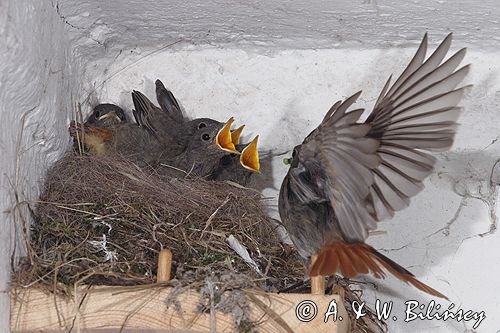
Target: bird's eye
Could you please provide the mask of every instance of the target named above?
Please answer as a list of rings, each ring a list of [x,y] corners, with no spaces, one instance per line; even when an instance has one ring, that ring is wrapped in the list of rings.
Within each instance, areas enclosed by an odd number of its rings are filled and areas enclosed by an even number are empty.
[[[100,112],[99,111],[95,111],[94,113],[94,117],[97,119],[101,118],[100,117]]]
[[[205,141],[208,141],[210,139],[210,135],[205,133],[205,134],[202,135],[202,139]]]
[[[198,126],[198,129],[201,129],[206,127],[207,125],[205,123],[201,122]]]
[[[297,153],[297,151],[295,148],[292,153],[292,158],[296,158],[295,157]]]

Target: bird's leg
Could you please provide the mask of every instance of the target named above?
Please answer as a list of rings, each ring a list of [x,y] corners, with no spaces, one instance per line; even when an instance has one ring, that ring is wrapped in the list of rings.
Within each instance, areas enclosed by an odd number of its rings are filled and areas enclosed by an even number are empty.
[[[320,275],[318,275],[310,278],[311,284],[311,294],[317,295],[321,295],[325,294],[325,277]],[[310,262],[311,267],[312,267],[317,259],[317,255],[313,255],[312,257],[311,255],[311,264]]]

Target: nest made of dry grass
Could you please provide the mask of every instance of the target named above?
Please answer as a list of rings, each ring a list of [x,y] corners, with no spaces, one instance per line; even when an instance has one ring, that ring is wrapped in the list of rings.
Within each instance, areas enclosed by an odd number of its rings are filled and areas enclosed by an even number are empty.
[[[200,311],[207,311],[208,291],[216,292],[220,300],[216,307],[220,311],[233,314],[239,332],[254,332],[255,324],[248,320],[248,301],[241,289],[256,288],[268,291],[308,292],[308,284],[304,282],[304,264],[294,250],[282,242],[275,229],[278,225],[266,214],[266,203],[258,192],[229,182],[218,182],[201,179],[168,177],[163,171],[161,176],[150,170],[143,170],[127,160],[81,155],[69,152],[48,171],[40,199],[31,207],[33,218],[30,239],[27,243],[27,257],[12,278],[14,286],[38,286],[57,293],[70,294],[76,284],[135,285],[155,283],[158,252],[167,247],[173,252],[173,287],[172,298],[166,301],[175,305],[176,294],[189,287],[200,290]],[[349,311],[354,332],[386,332],[386,326],[372,315],[356,321],[349,306],[353,299],[359,300],[360,295],[346,283],[338,283],[345,291],[345,304]],[[247,263],[229,246],[227,240],[230,234],[246,248],[258,268]]]
[[[263,200],[258,192],[225,182],[217,182],[191,178],[179,179],[142,170],[132,163],[124,160],[78,155],[69,152],[49,170],[40,200],[35,205],[27,263],[16,275],[15,282],[25,285],[36,282],[52,287],[57,283],[70,284],[81,283],[115,285],[128,285],[154,283],[158,252],[166,247],[173,251],[173,270],[176,277],[186,278],[188,272],[203,269],[244,273],[255,279],[263,288],[272,290],[282,288],[303,278],[304,272],[303,265],[296,255],[290,255],[291,248],[283,245],[275,231],[276,224],[267,216]],[[260,273],[248,264],[229,247],[227,239],[230,235],[234,236],[248,251],[259,267]]]

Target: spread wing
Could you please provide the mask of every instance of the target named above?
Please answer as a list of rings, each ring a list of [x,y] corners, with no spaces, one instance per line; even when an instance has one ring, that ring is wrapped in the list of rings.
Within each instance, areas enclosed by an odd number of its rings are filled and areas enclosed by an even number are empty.
[[[373,110],[364,123],[357,122],[364,109],[347,111],[361,93],[355,94],[342,103],[338,102],[329,110],[319,127],[312,132],[301,145],[298,164],[303,167],[308,165],[308,158],[319,159],[324,175],[325,183],[320,184],[311,182],[308,187],[320,187],[333,208],[342,234],[346,241],[355,242],[366,240],[369,230],[375,229],[376,222],[391,216],[396,211],[406,207],[409,203],[409,199],[422,189],[422,180],[431,173],[435,160],[427,151],[447,150],[452,144],[461,107],[457,107],[466,87],[456,88],[468,72],[468,66],[457,69],[465,54],[465,49],[460,50],[443,63],[451,43],[450,33],[430,57],[426,61],[427,34],[424,38],[414,58],[392,86],[388,80]],[[311,191],[318,193],[318,188]]]

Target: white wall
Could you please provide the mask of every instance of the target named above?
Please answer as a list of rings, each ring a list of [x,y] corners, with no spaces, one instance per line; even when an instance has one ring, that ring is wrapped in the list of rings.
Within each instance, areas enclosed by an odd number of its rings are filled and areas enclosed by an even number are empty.
[[[402,70],[425,31],[430,31],[430,42],[434,46],[451,30],[455,35],[453,47],[470,47],[466,61],[474,64],[468,80],[476,85],[464,102],[466,110],[453,152],[442,154],[436,173],[430,177],[423,192],[413,200],[411,206],[380,226],[389,234],[371,239],[370,243],[413,272],[421,279],[447,295],[464,309],[485,310],[487,317],[477,331],[494,332],[500,328],[500,292],[492,288],[500,275],[499,234],[478,236],[490,228],[490,223],[496,215],[497,193],[489,190],[486,181],[494,161],[500,153],[498,121],[500,56],[500,8],[495,0],[415,0],[410,2],[393,0],[285,1],[237,1],[215,0],[199,1],[89,0],[39,1],[0,0],[0,91],[1,211],[12,206],[12,190],[6,181],[13,180],[28,198],[34,198],[41,178],[48,164],[56,158],[68,142],[67,129],[72,97],[88,107],[93,101],[113,102],[131,109],[130,90],[139,89],[154,98],[154,79],[160,78],[172,89],[189,114],[225,119],[231,114],[247,126],[248,134],[261,133],[261,148],[282,152],[296,144],[315,126],[332,103],[360,89],[365,90],[358,104],[370,108],[388,74]],[[392,332],[464,332],[472,326],[450,322],[422,321],[407,324],[400,320],[390,323]],[[5,214],[0,229],[0,289],[4,290],[8,281],[9,259],[13,241],[12,214]],[[426,296],[390,278],[374,295],[366,288],[367,297],[393,298],[401,311],[403,301],[409,298],[427,300]],[[285,170],[278,157],[273,164],[274,185],[279,186]],[[0,296],[0,331],[7,327],[6,296]],[[25,132],[19,141],[22,116],[25,120]],[[276,189],[268,188],[266,195],[276,195]],[[16,151],[22,152],[17,163]]]
[[[79,45],[79,51],[94,57],[99,55],[99,48],[109,50],[135,46],[141,47],[158,46],[180,39],[197,44],[224,44],[228,43],[278,45],[293,49],[328,48],[348,45],[363,48],[377,48],[412,44],[419,40],[423,31],[429,30],[434,37],[452,29],[458,36],[459,43],[482,48],[496,48],[500,38],[498,20],[499,11],[496,0],[418,0],[410,1],[388,0],[312,0],[306,1],[272,0],[231,1],[223,0],[190,1],[178,0],[160,0],[154,1],[132,0],[85,1],[75,0],[59,1],[60,11],[74,27],[71,31]]]
[[[48,1],[13,0],[0,2],[0,171],[0,332],[7,332],[9,327],[8,284],[10,273],[10,258],[15,245],[15,221],[19,221],[19,215],[15,208],[14,188],[17,190],[19,201],[36,199],[40,181],[48,165],[59,156],[64,146],[68,144],[67,133],[68,114],[71,110],[71,96],[77,89],[74,72],[77,65],[72,60],[68,37],[62,20]],[[23,206],[19,206],[24,215],[28,216]]]
[[[99,91],[101,99],[114,101],[130,110],[132,106],[130,95],[132,89],[142,90],[149,96],[154,97],[154,79],[161,78],[172,90],[191,116],[210,116],[223,120],[233,115],[238,123],[246,124],[247,138],[257,134],[261,134],[260,147],[279,153],[285,152],[298,143],[318,124],[333,102],[361,89],[364,91],[356,106],[371,108],[390,72],[400,73],[415,51],[415,48],[375,50],[364,50],[344,48],[326,50],[283,50],[267,55],[254,50],[200,46],[150,56],[108,80]],[[369,243],[417,275],[421,280],[447,295],[455,305],[467,310],[485,311],[487,318],[479,327],[478,332],[493,332],[500,327],[498,298],[500,293],[491,288],[500,275],[500,233],[481,237],[480,234],[487,232],[496,213],[497,191],[488,187],[489,175],[494,162],[500,155],[500,143],[491,144],[500,134],[498,118],[498,106],[500,102],[500,61],[500,52],[485,52],[471,48],[464,62],[474,64],[468,80],[476,85],[464,99],[465,110],[453,150],[440,155],[436,172],[427,180],[425,190],[412,200],[410,207],[399,213],[392,220],[380,223],[380,229],[387,231],[386,235],[369,238]],[[448,321],[418,321],[404,324],[404,301],[412,299],[427,302],[431,299],[414,288],[389,277],[384,283],[378,282],[380,291],[374,293],[372,286],[364,287],[367,301],[377,298],[387,301],[393,300],[398,322],[389,321],[391,332],[463,332],[473,325]],[[274,176],[274,186],[265,190],[266,196],[275,197],[286,170],[282,162],[283,155],[273,159],[272,170],[262,170]],[[110,67],[110,73],[116,72],[132,59],[124,59]],[[442,301],[442,306],[447,307],[449,303]],[[495,174],[500,176],[500,165]]]

